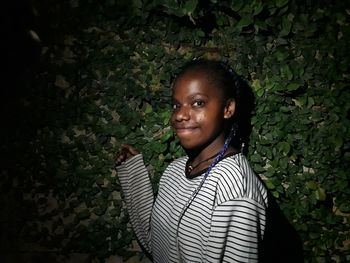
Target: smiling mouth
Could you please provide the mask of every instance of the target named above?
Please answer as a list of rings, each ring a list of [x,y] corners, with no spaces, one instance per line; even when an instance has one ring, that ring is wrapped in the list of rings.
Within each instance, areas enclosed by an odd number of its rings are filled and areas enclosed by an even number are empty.
[[[184,135],[190,133],[191,133],[197,129],[196,127],[179,127],[174,130],[176,130],[176,134]]]

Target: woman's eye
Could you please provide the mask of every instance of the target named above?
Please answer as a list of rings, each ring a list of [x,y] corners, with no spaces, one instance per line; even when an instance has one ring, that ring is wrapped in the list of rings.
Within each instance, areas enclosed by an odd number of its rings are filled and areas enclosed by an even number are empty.
[[[180,105],[175,103],[172,105],[173,110],[176,110],[180,108]]]
[[[195,101],[193,104],[193,106],[197,107],[201,107],[204,106],[204,101],[198,100],[199,101]]]

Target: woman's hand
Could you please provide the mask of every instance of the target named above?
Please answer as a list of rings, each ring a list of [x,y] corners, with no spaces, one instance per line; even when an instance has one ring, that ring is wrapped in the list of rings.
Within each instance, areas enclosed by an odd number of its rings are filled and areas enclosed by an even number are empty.
[[[121,146],[121,150],[119,154],[117,155],[116,160],[116,165],[119,165],[124,162],[136,155],[140,153],[136,148],[128,144],[122,144]]]

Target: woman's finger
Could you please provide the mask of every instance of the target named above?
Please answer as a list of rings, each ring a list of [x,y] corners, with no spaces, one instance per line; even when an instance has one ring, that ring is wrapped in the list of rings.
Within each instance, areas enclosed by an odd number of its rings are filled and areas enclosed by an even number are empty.
[[[122,152],[124,149],[124,151],[133,156],[138,154],[140,153],[136,148],[131,145],[127,144],[122,144],[121,146],[122,148]]]

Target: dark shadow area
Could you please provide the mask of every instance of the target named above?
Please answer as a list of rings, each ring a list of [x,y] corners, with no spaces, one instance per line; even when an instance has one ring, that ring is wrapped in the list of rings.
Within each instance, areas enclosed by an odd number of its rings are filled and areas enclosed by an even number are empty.
[[[1,50],[1,57],[4,58],[5,66],[3,72],[6,85],[2,85],[1,90],[2,100],[6,102],[5,98],[15,98],[21,93],[27,72],[35,63],[39,62],[41,50],[41,45],[39,37],[36,32],[37,30],[37,19],[34,10],[29,1],[23,0],[17,0],[15,1],[8,1],[2,6],[1,19],[3,23],[4,32],[3,33],[3,47]]]
[[[28,89],[29,83],[33,76],[33,68],[39,63],[42,46],[39,37],[36,32],[37,30],[37,22],[34,10],[29,1],[23,0],[17,0],[15,1],[7,1],[2,6],[1,19],[4,28],[2,45],[3,47],[0,52],[0,55],[3,59],[5,66],[2,72],[3,73],[2,84],[0,88],[0,114],[1,118],[5,124],[0,133],[6,143],[15,142],[19,132],[25,133],[28,127],[23,127],[23,106],[20,101],[24,94],[28,93]],[[12,153],[6,153],[6,156],[11,156]],[[20,128],[22,130],[14,132]]]
[[[3,26],[2,43],[2,47],[0,55],[4,62],[4,66],[2,72],[3,76],[0,88],[0,117],[3,124],[0,133],[2,140],[0,148],[2,155],[0,173],[0,204],[1,208],[0,215],[0,240],[1,262],[28,262],[22,256],[19,235],[23,227],[23,215],[25,215],[20,180],[21,175],[18,171],[18,163],[24,160],[23,152],[18,149],[22,149],[21,140],[28,135],[31,128],[24,124],[30,121],[25,119],[26,113],[21,100],[28,91],[30,80],[33,76],[33,69],[40,60],[41,48],[40,39],[36,33],[37,29],[36,18],[31,2],[27,0],[16,0],[2,2],[1,16],[0,20]]]
[[[269,205],[266,211],[266,221],[265,232],[264,237],[259,250],[260,258],[259,262],[264,263],[271,263],[275,262],[282,263],[299,263],[304,262],[303,255],[302,241],[296,231],[282,212],[273,196],[269,192],[268,199],[268,203]]]

